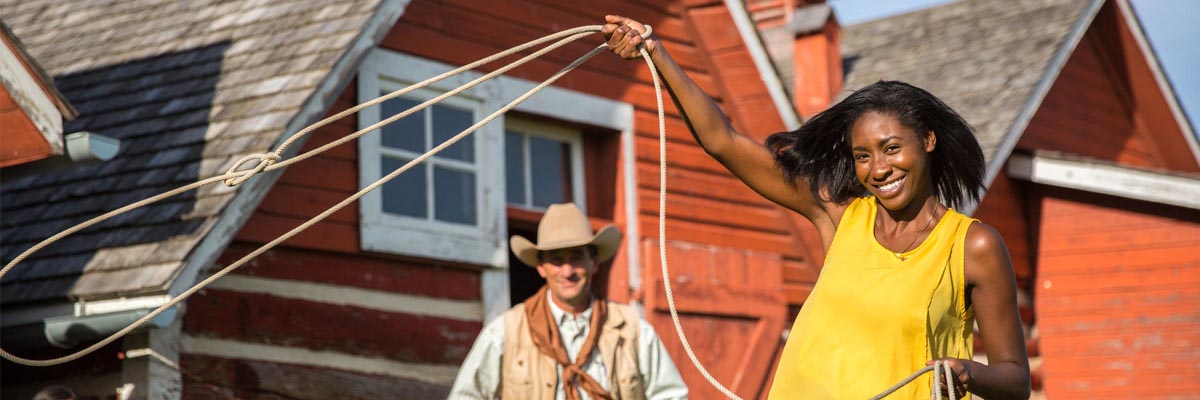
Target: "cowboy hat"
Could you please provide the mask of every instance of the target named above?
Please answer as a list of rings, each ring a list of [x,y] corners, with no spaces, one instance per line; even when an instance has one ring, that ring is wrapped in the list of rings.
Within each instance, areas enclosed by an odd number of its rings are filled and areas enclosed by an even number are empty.
[[[537,252],[547,251],[587,245],[593,245],[597,250],[595,259],[597,263],[606,261],[614,255],[620,240],[620,232],[612,225],[605,226],[593,235],[588,219],[574,203],[563,203],[550,206],[539,223],[537,236],[538,242],[534,243],[519,235],[514,235],[510,240],[510,245],[513,252],[520,261],[529,266],[538,266]]]

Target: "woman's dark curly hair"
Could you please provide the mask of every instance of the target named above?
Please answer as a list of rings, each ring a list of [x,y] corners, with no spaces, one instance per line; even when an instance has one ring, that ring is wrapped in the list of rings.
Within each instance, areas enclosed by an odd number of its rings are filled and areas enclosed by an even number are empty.
[[[915,131],[923,142],[925,138],[924,132],[933,131],[937,138],[937,145],[930,158],[930,175],[933,181],[933,190],[943,203],[956,208],[963,206],[968,201],[978,201],[982,190],[985,168],[983,153],[970,126],[962,117],[934,95],[920,88],[898,81],[880,81],[856,91],[844,100],[815,116],[797,130],[772,134],[766,141],[766,146],[774,153],[777,165],[790,183],[801,177],[808,179],[810,191],[819,198],[841,204],[852,198],[866,196],[867,190],[857,179],[852,159],[850,136],[851,129],[860,116],[868,112],[876,112],[895,117],[902,125]]]

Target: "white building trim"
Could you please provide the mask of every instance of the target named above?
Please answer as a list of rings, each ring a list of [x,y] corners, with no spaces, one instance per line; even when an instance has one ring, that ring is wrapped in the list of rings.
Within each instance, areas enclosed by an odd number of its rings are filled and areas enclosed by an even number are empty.
[[[1010,177],[1040,184],[1085,191],[1200,210],[1200,179],[1158,173],[1113,165],[1077,160],[1054,158],[1042,155],[1023,155],[1017,154],[1011,156],[1007,169]]]
[[[40,79],[23,64],[20,56],[15,49],[8,46],[6,40],[0,40],[0,83],[9,93],[12,98],[29,118],[49,145],[52,154],[63,154],[64,149],[63,136],[63,115],[55,104],[50,94],[46,93],[38,83]],[[46,81],[47,85],[53,84]]]
[[[1193,128],[1186,115],[1179,104],[1179,99],[1173,87],[1168,81],[1156,54],[1145,36],[1144,28],[1128,0],[1117,0],[1116,4],[1120,13],[1130,28],[1131,33],[1144,57],[1159,89],[1163,92],[1166,102],[1177,124],[1183,133],[1194,158],[1200,163],[1200,146]]]
[[[725,0],[726,7],[730,10],[732,18],[738,31],[744,42],[750,55],[783,122],[786,130],[794,130],[800,127],[800,118],[797,111],[784,90],[784,86],[775,69],[758,33],[756,26],[746,10],[746,6],[742,0]]]
[[[210,288],[247,293],[264,294],[284,298],[309,301],[341,306],[350,306],[388,312],[401,313],[467,321],[483,321],[482,305],[477,301],[444,299],[344,286],[233,274],[230,274],[213,283]]]
[[[251,360],[290,364],[396,377],[449,386],[453,383],[459,367],[452,365],[404,362],[384,358],[368,357],[326,350],[316,350],[196,336],[184,333],[181,338],[182,346],[182,353],[234,359]]]

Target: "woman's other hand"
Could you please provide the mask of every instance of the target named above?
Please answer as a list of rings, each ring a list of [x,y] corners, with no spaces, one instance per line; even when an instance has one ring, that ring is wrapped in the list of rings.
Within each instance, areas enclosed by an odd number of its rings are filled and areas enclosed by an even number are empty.
[[[955,394],[959,399],[963,398],[968,390],[971,377],[970,361],[954,358],[942,358],[940,359],[927,361],[926,366],[932,366],[937,361],[944,361],[950,365],[954,379],[954,386]],[[934,390],[940,390],[945,398],[950,396],[945,386],[945,379],[944,377],[935,383]]]
[[[624,59],[633,59],[640,58],[639,45],[643,45],[649,54],[653,54],[657,48],[657,41],[652,34],[647,40],[641,37],[647,30],[645,25],[637,21],[628,18],[615,15],[607,15],[601,31],[607,41],[609,49]]]

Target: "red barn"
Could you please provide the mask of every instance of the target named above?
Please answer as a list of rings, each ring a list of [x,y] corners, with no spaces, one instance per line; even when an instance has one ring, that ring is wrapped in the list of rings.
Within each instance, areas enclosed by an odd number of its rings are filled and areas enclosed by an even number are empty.
[[[972,0],[847,27],[843,38],[848,90],[882,79],[906,80],[939,95],[976,127],[988,161],[989,190],[973,214],[999,229],[1007,243],[1017,274],[1036,388],[1045,398],[1175,398],[1200,392],[1200,353],[1196,352],[1200,327],[1200,152],[1195,135],[1146,40],[1140,23],[1127,0],[986,1]]]
[[[651,76],[643,62],[622,62],[605,53],[470,137],[220,280],[133,334],[81,360],[55,368],[35,369],[4,362],[4,394],[24,397],[46,384],[66,383],[89,397],[105,397],[127,383],[137,398],[241,398],[269,396],[308,398],[442,397],[482,324],[540,286],[536,273],[509,260],[506,239],[513,234],[531,235],[546,204],[568,200],[579,203],[597,225],[614,223],[626,237],[600,288],[612,298],[639,304],[667,344],[697,399],[716,395],[687,360],[666,314],[657,246],[658,134]],[[608,12],[635,17],[650,24],[684,68],[726,109],[739,129],[763,136],[796,126],[801,111],[824,106],[837,86],[837,24],[826,6],[784,1],[727,2],[717,1],[622,1],[604,5],[537,0],[492,2],[371,0],[208,3],[116,0],[67,5],[49,0],[0,4],[0,13],[80,113],[67,130],[96,132],[122,140],[121,154],[102,164],[5,180],[0,188],[0,237],[5,262],[43,238],[102,212],[222,172],[244,155],[270,151],[292,133],[328,115],[535,38],[572,27],[599,23]],[[241,257],[382,176],[503,105],[601,41],[598,35],[572,44],[388,127],[284,170],[259,176],[236,188],[209,186],[91,228],[36,254],[2,280],[4,347],[40,359],[99,340]],[[698,148],[668,101],[669,206],[668,253],[685,332],[711,373],[744,397],[763,397],[788,318],[788,304],[799,305],[806,292],[802,280],[815,277],[812,228],[747,189]],[[314,149],[499,67],[490,65],[385,103],[317,130],[288,153]],[[795,64],[779,73],[771,58],[783,54],[798,60],[825,56],[821,69]],[[117,359],[119,352],[153,355]]]

